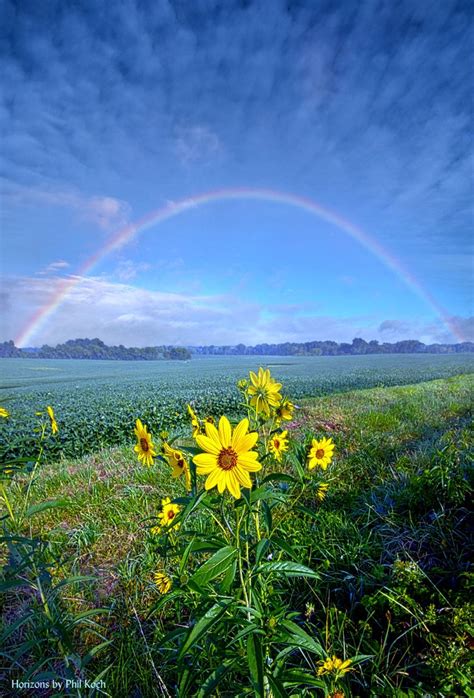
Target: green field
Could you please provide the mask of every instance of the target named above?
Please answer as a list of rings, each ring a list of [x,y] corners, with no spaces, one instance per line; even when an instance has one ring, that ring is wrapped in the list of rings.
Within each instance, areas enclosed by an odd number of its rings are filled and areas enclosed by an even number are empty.
[[[260,365],[258,357],[202,358],[181,365],[176,362],[130,363],[3,360],[1,404],[12,414],[0,422],[4,462],[18,453],[25,457],[4,480],[10,508],[21,512],[41,434],[33,432],[36,411],[53,404],[60,432],[53,438],[46,419],[45,450],[28,494],[28,508],[16,530],[3,510],[8,546],[3,552],[2,654],[4,696],[13,679],[78,677],[104,680],[104,688],[63,689],[56,695],[131,697],[137,696],[304,698],[311,696],[401,696],[472,696],[472,669],[468,663],[473,638],[472,569],[472,429],[473,361],[469,355],[293,358],[261,357],[299,408],[288,428],[292,455],[266,468],[284,473],[280,479],[260,481],[252,515],[262,514],[261,531],[251,525],[236,536],[247,556],[237,570],[222,560],[214,576],[202,572],[222,547],[228,551],[232,537],[215,522],[236,520],[243,510],[230,495],[211,491],[182,524],[177,540],[152,534],[163,497],[184,498],[183,481],[170,479],[169,467],[159,460],[149,468],[136,460],[133,426],[138,416],[149,426],[157,443],[160,429],[169,428],[178,448],[190,449],[193,442],[184,404],[192,400],[200,416],[243,413],[235,382]],[[327,469],[303,473],[310,438],[332,437],[336,456]],[[352,660],[351,670],[342,675],[322,671],[323,661],[334,656]],[[161,596],[154,581],[154,571],[164,567],[172,580],[172,592]],[[239,589],[239,573],[256,581],[247,607]],[[317,496],[321,482],[328,484],[327,496],[320,502]],[[258,575],[259,566],[268,570],[263,583]],[[12,695],[32,695],[31,689]]]
[[[138,416],[155,431],[185,427],[188,422],[184,407],[191,401],[198,411],[217,416],[221,414],[236,415],[241,412],[239,395],[235,388],[236,381],[261,365],[269,367],[277,379],[284,384],[284,390],[294,400],[355,389],[404,384],[474,372],[474,354],[455,355],[398,355],[315,357],[195,357],[190,362],[170,361],[134,362],[104,361],[0,359],[0,401],[16,418],[9,423],[0,425],[0,455],[11,457],[30,454],[34,441],[31,437],[35,412],[50,404],[54,407],[61,429],[61,438],[48,444],[50,455],[80,456],[108,445],[125,444],[133,440],[133,426]]]

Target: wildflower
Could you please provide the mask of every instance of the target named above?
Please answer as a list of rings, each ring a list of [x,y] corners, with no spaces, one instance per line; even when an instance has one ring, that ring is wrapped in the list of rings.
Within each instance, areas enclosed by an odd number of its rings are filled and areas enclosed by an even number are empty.
[[[150,533],[155,536],[157,536],[161,534],[162,530],[163,529],[159,526],[154,526],[150,528]]]
[[[154,574],[154,582],[157,587],[159,592],[164,595],[170,591],[172,584],[171,580],[164,572],[160,571],[156,571]]]
[[[5,408],[1,407],[0,408],[0,417],[4,418],[8,418],[10,415],[10,413]]]
[[[320,466],[324,471],[332,460],[335,446],[332,441],[332,437],[328,439],[324,438],[320,440],[314,439],[312,441],[312,446],[309,455],[308,469],[312,469],[317,466]]]
[[[237,382],[237,388],[241,391],[245,392],[248,386],[248,382],[247,379],[242,379]]]
[[[206,435],[196,435],[196,442],[205,453],[198,454],[193,460],[197,467],[197,475],[208,475],[205,485],[206,491],[217,486],[219,493],[223,493],[226,487],[237,500],[241,496],[240,487],[251,488],[250,472],[255,472],[261,469],[262,465],[258,461],[258,453],[251,450],[255,445],[258,439],[258,432],[248,433],[249,423],[248,419],[243,419],[233,431],[227,417],[222,416],[219,421],[218,429],[210,423],[205,423]]]
[[[290,421],[293,417],[293,413],[295,408],[295,405],[287,399],[285,397],[276,408],[275,413],[276,418],[278,423],[281,423],[282,420]]]
[[[153,465],[153,459],[156,454],[155,447],[153,443],[151,435],[147,430],[146,425],[143,425],[140,419],[136,419],[136,428],[133,430],[137,438],[137,443],[134,449],[138,456],[138,460],[149,466]]]
[[[215,425],[215,420],[213,416],[207,416],[205,419],[205,423],[209,423],[210,424]]]
[[[51,406],[47,406],[47,412],[50,418],[52,434],[55,435],[59,431],[56,419],[55,418],[54,411],[52,407]]]
[[[189,491],[191,487],[189,465],[183,453],[179,450],[174,449],[165,442],[163,444],[163,452],[172,468],[172,477],[177,478],[184,474],[185,478],[186,488]]]
[[[352,660],[348,659],[344,661],[341,659],[339,659],[334,654],[332,658],[328,658],[320,663],[321,665],[318,669],[318,676],[328,673],[334,673],[338,676],[342,676],[353,669],[349,666],[352,664]]]
[[[247,390],[248,395],[251,396],[250,405],[255,408],[257,414],[262,413],[266,418],[270,417],[272,407],[276,408],[281,400],[281,396],[279,391],[282,387],[280,383],[275,382],[271,376],[269,369],[264,369],[260,367],[257,375],[251,371],[250,374],[251,384]]]
[[[180,511],[180,507],[176,504],[171,503],[170,498],[162,499],[162,511],[158,514],[158,518],[161,520],[160,522],[163,527],[172,527],[179,528],[179,524],[173,524],[173,521]]]
[[[325,499],[329,485],[330,484],[324,482],[319,484],[317,489],[316,496],[321,502]]]
[[[192,434],[193,438],[197,435],[201,433],[201,425],[199,420],[196,414],[190,404],[187,404],[187,410],[190,417],[193,430]]]
[[[276,434],[270,438],[269,447],[270,451],[280,463],[282,459],[282,455],[284,451],[288,450],[288,440],[287,438],[288,432],[284,431],[279,434]]]

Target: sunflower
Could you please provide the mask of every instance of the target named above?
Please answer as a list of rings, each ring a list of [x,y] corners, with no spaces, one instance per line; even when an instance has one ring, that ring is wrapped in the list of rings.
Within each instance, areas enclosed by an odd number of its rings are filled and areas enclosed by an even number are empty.
[[[137,438],[137,443],[134,448],[134,450],[137,454],[138,460],[149,466],[153,465],[153,459],[156,455],[155,447],[153,443],[151,435],[147,430],[146,425],[143,425],[140,419],[136,419],[136,425],[134,432]]]
[[[154,581],[157,588],[160,593],[164,595],[170,591],[172,584],[171,580],[164,572],[160,571],[156,571],[154,574]]]
[[[192,435],[194,439],[194,437],[202,432],[201,425],[199,420],[196,414],[190,404],[187,404],[187,410],[189,415],[191,419],[191,422],[193,429]]]
[[[316,496],[321,502],[325,499],[329,485],[330,484],[326,483],[323,482],[319,484],[317,489]]]
[[[262,467],[258,460],[258,453],[251,450],[255,445],[258,439],[258,432],[248,433],[249,423],[248,419],[243,419],[233,431],[227,417],[222,416],[219,421],[218,429],[212,424],[205,422],[206,435],[196,435],[196,441],[199,447],[205,452],[195,456],[193,460],[197,467],[197,475],[208,475],[205,485],[206,491],[217,486],[219,493],[223,493],[226,488],[237,499],[241,497],[240,487],[250,488],[252,484],[249,473],[259,471]]]
[[[162,499],[162,509],[158,516],[160,523],[162,527],[166,527],[179,528],[179,524],[173,524],[174,520],[180,511],[180,507],[176,504],[172,503],[171,502],[170,498]]]
[[[353,663],[351,659],[343,660],[338,658],[334,655],[333,657],[320,662],[321,665],[318,670],[318,676],[328,673],[334,673],[338,675],[338,676],[342,676],[353,669],[349,666]]]
[[[10,415],[10,413],[5,408],[1,407],[0,408],[0,417],[4,418],[8,418]]]
[[[189,465],[184,455],[181,451],[174,449],[165,442],[164,441],[162,450],[172,468],[172,477],[177,478],[184,474],[185,478],[186,489],[190,491],[191,487]]]
[[[324,438],[320,440],[314,439],[312,441],[312,446],[309,453],[309,458],[308,467],[310,470],[319,465],[324,471],[332,460],[335,446],[332,441],[332,437],[328,439]]]
[[[275,457],[280,463],[282,459],[282,455],[284,451],[288,450],[288,438],[287,440],[288,431],[284,431],[279,434],[276,434],[271,437],[269,443],[269,450]]]
[[[50,418],[52,434],[55,435],[59,431],[53,408],[51,406],[47,406],[47,412]]]
[[[293,418],[293,413],[296,406],[287,399],[285,397],[276,408],[275,412],[275,416],[278,423],[284,420],[289,421]]]
[[[269,369],[264,369],[260,367],[257,376],[254,372],[250,371],[250,377],[252,385],[248,387],[247,392],[250,397],[250,405],[255,408],[257,414],[262,413],[266,418],[270,417],[271,409],[277,407],[282,398],[279,392],[282,386],[280,383],[275,382],[271,376]]]

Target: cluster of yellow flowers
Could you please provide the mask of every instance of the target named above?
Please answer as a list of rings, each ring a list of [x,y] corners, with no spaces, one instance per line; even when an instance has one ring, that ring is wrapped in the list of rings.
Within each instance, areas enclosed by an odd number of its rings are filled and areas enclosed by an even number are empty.
[[[237,500],[241,495],[241,487],[248,488],[252,486],[250,473],[258,472],[262,467],[255,447],[259,437],[258,431],[250,431],[249,419],[245,418],[233,429],[227,417],[221,415],[217,427],[212,416],[201,421],[189,403],[187,409],[192,424],[192,435],[202,452],[193,457],[197,475],[206,477],[205,490],[216,487],[221,494],[227,489]],[[295,405],[281,395],[282,384],[273,380],[269,369],[259,368],[257,374],[250,370],[250,381],[240,380],[238,386],[248,399],[247,403],[256,416],[280,426],[283,421],[290,421],[293,417]],[[162,455],[171,467],[173,479],[184,476],[187,491],[191,488],[190,465],[184,453],[163,441]],[[320,466],[324,471],[332,460],[335,447],[330,437],[319,440],[313,438],[308,457],[308,470]],[[138,441],[134,449],[140,461],[150,466],[157,452],[150,433],[138,418],[134,432]],[[268,450],[278,462],[282,462],[283,456],[289,447],[288,430],[270,434],[268,441]],[[328,488],[327,483],[320,483],[316,496],[321,502],[324,498]]]
[[[321,662],[321,666],[319,667],[317,672],[319,676],[328,673],[334,673],[338,677],[342,676],[353,669],[349,666],[352,664],[352,660],[349,659],[345,660],[339,659],[334,654],[332,658],[328,658]]]

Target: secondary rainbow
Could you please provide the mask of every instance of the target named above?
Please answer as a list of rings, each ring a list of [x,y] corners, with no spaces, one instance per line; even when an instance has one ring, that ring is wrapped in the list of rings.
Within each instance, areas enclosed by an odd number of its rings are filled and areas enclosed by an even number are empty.
[[[18,346],[27,346],[36,334],[61,304],[74,286],[80,283],[83,277],[104,258],[127,243],[141,232],[197,207],[215,202],[233,200],[257,200],[295,207],[333,225],[349,235],[378,259],[435,312],[454,336],[464,342],[464,338],[444,309],[394,255],[387,250],[370,235],[337,213],[308,198],[290,193],[264,188],[228,188],[203,193],[174,202],[169,202],[164,206],[151,212],[142,218],[122,228],[116,233],[78,268],[75,274],[61,281],[52,299],[46,304],[37,310],[16,338],[14,343]]]

